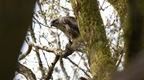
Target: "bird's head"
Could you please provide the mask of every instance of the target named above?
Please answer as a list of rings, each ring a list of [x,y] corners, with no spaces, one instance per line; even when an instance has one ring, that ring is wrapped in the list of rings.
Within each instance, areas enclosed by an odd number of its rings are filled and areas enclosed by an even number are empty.
[[[59,24],[59,20],[57,19],[55,19],[51,21],[51,26],[53,26],[57,27]]]

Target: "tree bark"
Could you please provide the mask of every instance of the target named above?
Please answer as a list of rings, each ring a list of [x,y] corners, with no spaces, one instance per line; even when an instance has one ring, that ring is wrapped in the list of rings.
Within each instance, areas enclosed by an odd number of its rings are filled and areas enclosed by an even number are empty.
[[[94,80],[109,80],[110,76],[113,71],[114,67],[115,66],[113,61],[112,60],[112,59],[109,47],[107,38],[106,37],[105,29],[101,18],[100,16],[99,7],[98,9],[98,4],[97,0],[71,0],[72,5],[74,12],[75,15],[77,19],[77,21],[80,27],[79,27],[81,35],[81,39],[83,40],[86,45],[86,49],[88,52],[88,57],[90,60],[90,67],[93,77]]]
[[[144,46],[144,23],[143,25],[144,21],[144,13],[143,8],[144,8],[143,4],[144,6],[144,1],[142,0],[136,0],[138,1],[132,0],[128,0],[129,12],[129,28],[128,28],[130,32],[127,41],[128,39],[127,43],[128,41],[127,45],[128,43],[127,55],[126,53],[127,65],[128,65],[132,63],[137,59],[138,59],[137,57],[143,56]]]
[[[31,26],[32,22],[33,9],[34,9],[35,0],[0,0],[0,54],[1,52],[0,59],[0,79],[5,80],[12,80],[14,76],[14,73],[16,69],[16,64],[18,56],[18,54],[20,50],[20,48],[24,40],[26,31],[28,26]]]
[[[144,49],[143,51],[144,47],[144,23],[143,25],[144,21],[144,10],[143,12],[144,6],[144,1],[142,0],[128,0],[128,7],[129,5],[128,12],[128,21],[129,25],[128,28],[125,29],[130,32],[124,33],[127,35],[128,35],[126,39],[128,41],[124,42],[127,43],[127,48],[126,59],[125,57],[126,61],[126,65],[125,67],[126,69],[120,73],[119,73],[115,76],[114,76],[113,80],[144,80],[144,78],[142,74],[144,74],[144,69],[142,68],[144,65]]]

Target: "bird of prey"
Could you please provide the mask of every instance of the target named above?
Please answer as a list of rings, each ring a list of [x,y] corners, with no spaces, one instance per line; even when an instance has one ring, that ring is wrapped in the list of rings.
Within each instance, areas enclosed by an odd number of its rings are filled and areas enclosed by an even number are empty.
[[[52,20],[51,22],[51,26],[57,27],[59,29],[65,33],[65,34],[70,40],[71,41],[76,38],[79,37],[80,33],[78,27],[78,25],[75,18],[71,16],[64,16],[66,17],[62,17]]]
[[[71,16],[64,16],[66,17],[62,17],[52,20],[51,22],[51,26],[53,26],[59,29],[64,32],[67,37],[68,37],[69,41],[69,43],[66,47],[65,54],[62,56],[65,57],[65,58],[70,55],[74,52],[76,47],[75,47],[77,44],[77,40],[76,40],[80,35],[79,28],[78,30],[78,25],[75,18]]]

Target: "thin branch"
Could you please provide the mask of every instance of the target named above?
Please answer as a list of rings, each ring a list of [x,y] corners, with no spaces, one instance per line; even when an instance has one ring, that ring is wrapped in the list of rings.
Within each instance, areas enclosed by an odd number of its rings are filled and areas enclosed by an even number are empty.
[[[45,72],[44,67],[41,60],[39,52],[39,48],[37,47],[35,47],[35,49],[36,55],[38,59],[38,63],[41,71],[42,72],[42,76],[45,76]],[[30,29],[31,35],[34,42],[35,43],[36,43],[36,39],[34,34],[35,34],[32,28],[33,27],[28,28]],[[31,45],[32,45],[32,44],[31,43]]]
[[[50,27],[49,26],[42,23],[38,20],[37,19],[34,15],[33,18],[38,24],[39,24],[46,27]],[[36,14],[36,13],[35,12],[35,14]]]
[[[36,76],[35,75],[31,70],[31,69],[28,68],[20,63],[18,63],[17,72],[24,75],[27,80],[36,80]]]
[[[117,69],[121,62],[124,54],[124,51],[122,49],[120,53],[121,54],[120,57],[117,62],[116,69]]]
[[[88,74],[87,73],[85,70],[80,67],[69,58],[67,57],[68,60],[74,65],[84,72],[86,76],[87,75],[90,79],[90,75]]]
[[[32,43],[31,44],[32,46],[39,49],[44,50],[48,52],[53,52],[54,53],[60,51],[56,48],[50,48],[46,46],[39,45]]]
[[[29,45],[29,47],[27,51],[25,52],[27,53],[21,53],[18,59],[18,60],[22,60],[23,59],[29,54],[30,54],[30,53],[32,49],[32,45]]]
[[[60,64],[61,68],[65,75],[66,79],[67,80],[69,80],[69,77],[65,69],[62,58],[60,60]]]
[[[40,0],[37,0],[37,3],[42,14],[43,15],[45,24],[47,25],[47,20],[45,14],[43,14],[44,10],[43,12],[41,4],[39,1]]]
[[[47,58],[43,50],[42,50],[44,57],[46,61],[46,63],[48,67],[49,68],[50,68],[48,64]]]
[[[54,62],[53,62],[51,67],[50,67],[47,75],[46,80],[50,80],[51,79],[54,68],[60,57],[59,55],[56,55]]]

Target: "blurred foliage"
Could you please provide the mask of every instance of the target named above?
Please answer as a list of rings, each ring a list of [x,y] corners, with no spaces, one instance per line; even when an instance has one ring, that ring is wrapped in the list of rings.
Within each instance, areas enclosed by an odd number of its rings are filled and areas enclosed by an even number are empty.
[[[34,73],[37,79],[50,79],[54,80],[56,79],[69,80],[74,79],[72,80],[77,80],[82,77],[89,79],[93,77],[98,80],[109,80],[110,77],[112,72],[118,70],[122,70],[124,51],[123,31],[120,23],[119,10],[118,12],[105,0],[101,1],[91,0],[90,2],[84,1],[73,0],[72,3],[73,6],[71,6],[71,2],[68,0],[37,0],[35,10],[35,12],[33,16],[33,25],[29,27],[22,52],[19,57],[19,61],[27,71],[32,73],[31,75],[32,77]],[[62,58],[58,55],[64,54],[63,53],[66,47],[66,44],[69,43],[67,38],[64,33],[54,27],[50,26],[50,23],[52,20],[62,16],[76,16],[77,22],[78,22],[80,27],[81,37],[79,41],[84,43],[86,48],[85,51],[76,51],[71,55],[67,58]],[[112,12],[105,16],[104,11],[108,10],[109,8]],[[31,69],[31,70],[25,68],[25,66]],[[19,70],[22,71],[18,73],[23,73],[23,70]],[[91,75],[92,72],[92,77]]]

